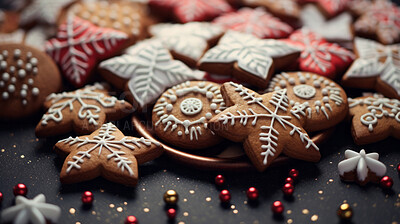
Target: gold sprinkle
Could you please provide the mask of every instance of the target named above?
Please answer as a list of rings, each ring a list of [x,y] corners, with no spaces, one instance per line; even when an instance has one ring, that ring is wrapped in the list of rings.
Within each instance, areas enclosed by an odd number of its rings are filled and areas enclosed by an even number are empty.
[[[212,200],[211,197],[207,197],[206,200],[208,202],[210,202]]]
[[[306,215],[309,214],[309,210],[308,209],[304,209],[303,208],[302,213]]]
[[[123,210],[123,208],[122,207],[118,207],[116,210],[119,212],[122,212]]]
[[[189,213],[188,212],[184,212],[183,215],[184,216],[189,216]]]
[[[292,219],[288,219],[287,222],[289,224],[293,223],[293,220]]]
[[[320,200],[324,200],[324,197],[319,197]]]
[[[143,187],[142,191],[146,191],[145,187],[144,189]]]
[[[20,156],[22,159],[26,157],[23,155]]]
[[[104,190],[102,189],[99,190],[101,191],[99,192],[104,193]]]
[[[400,207],[400,202],[397,202],[393,205],[396,207]]]
[[[96,215],[96,211],[92,211],[92,215]]]
[[[5,149],[2,149],[1,152],[5,152]]]
[[[245,200],[244,203],[245,205],[248,204],[248,201]]]
[[[399,199],[400,197],[400,192],[398,195]]]
[[[235,209],[235,205],[231,205],[231,209]]]
[[[347,200],[344,200],[343,203],[347,203]]]
[[[334,180],[333,179],[329,179],[329,181],[331,184]]]
[[[111,208],[114,208],[116,206],[113,204],[109,204],[110,209]]]
[[[13,148],[16,148],[16,145],[14,143]]]
[[[189,190],[190,195],[191,194],[194,194],[196,192],[193,190]]]
[[[292,210],[287,210],[287,214],[291,214],[292,212]]]
[[[236,210],[233,210],[233,213],[236,214],[238,213],[238,210],[234,209]]]
[[[184,197],[183,202],[187,202],[187,199],[185,198]]]
[[[144,208],[143,211],[147,213],[151,210],[148,208]]]
[[[353,203],[353,207],[357,207],[358,204],[357,203]]]
[[[324,191],[320,190],[319,189],[318,194],[323,194],[323,192]]]
[[[76,210],[77,209],[71,208],[69,210],[70,214],[75,214]]]
[[[184,224],[186,223],[182,221],[177,224]]]
[[[77,222],[74,224],[81,224],[81,222]]]
[[[125,202],[122,204],[126,205],[129,203]]]
[[[318,215],[314,215],[311,217],[311,221],[315,222],[316,221],[318,220]]]

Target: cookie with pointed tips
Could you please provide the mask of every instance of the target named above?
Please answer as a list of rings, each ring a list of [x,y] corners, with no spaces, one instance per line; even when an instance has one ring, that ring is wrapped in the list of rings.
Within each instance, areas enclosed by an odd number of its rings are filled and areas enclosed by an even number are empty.
[[[230,140],[237,142],[243,142],[245,152],[255,167],[260,171],[265,170],[271,163],[276,158],[282,153],[290,157],[303,160],[315,162],[319,161],[321,156],[318,148],[310,138],[304,129],[305,120],[303,117],[297,118],[290,112],[292,108],[290,104],[286,89],[282,89],[277,91],[261,95],[236,83],[231,82],[223,84],[221,88],[221,93],[228,108],[212,118],[208,123],[208,127],[216,133]]]
[[[138,181],[138,165],[152,160],[160,156],[163,152],[162,146],[157,142],[141,138],[126,136],[112,123],[102,124],[100,129],[87,136],[71,137],[59,141],[54,147],[59,153],[67,155],[60,174],[61,182],[67,184],[76,183],[93,179],[99,176],[101,176],[108,180],[128,186],[135,186]]]

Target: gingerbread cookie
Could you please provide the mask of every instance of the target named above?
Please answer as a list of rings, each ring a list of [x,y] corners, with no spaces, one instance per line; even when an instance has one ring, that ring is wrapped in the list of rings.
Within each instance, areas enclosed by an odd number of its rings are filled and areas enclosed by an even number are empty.
[[[0,33],[0,44],[13,43],[22,44],[37,48],[38,49],[42,51],[45,51],[45,44],[48,38],[52,35],[54,30],[50,27],[44,26],[35,26],[35,27],[26,31],[22,29],[19,29],[13,32],[9,33]]]
[[[173,57],[184,62],[186,64],[191,67],[196,67],[197,62],[209,47],[214,45],[224,32],[222,27],[203,22],[190,22],[185,24],[157,24],[150,27],[149,31],[152,36],[160,39],[166,48],[170,50]]]
[[[102,124],[101,128],[92,133],[91,135],[78,137],[71,137],[59,141],[54,147],[59,153],[68,155],[63,165],[60,175],[60,179],[62,183],[67,184],[76,183],[93,179],[99,176],[101,176],[108,180],[128,186],[136,186],[138,179],[138,165],[148,162],[160,156],[163,152],[162,146],[157,142],[141,138],[131,137],[125,136],[113,123]]]
[[[400,99],[400,44],[390,45],[385,46],[371,40],[359,38],[355,38],[355,49],[357,58],[345,74],[342,81],[344,85],[352,87],[369,89],[373,88],[390,98],[396,98]]]
[[[211,82],[203,81],[187,81],[187,82],[177,85],[164,92],[155,104],[153,109],[152,120],[155,130],[156,135],[165,142],[187,149],[198,149],[210,147],[220,142],[222,139],[207,128],[207,123],[211,118],[226,108],[220,90],[220,85]]]
[[[207,0],[178,0],[180,1],[172,0],[149,0],[149,5],[153,7],[159,14],[166,16],[171,16],[179,22],[184,23],[196,21],[206,21],[214,18],[224,13],[228,12],[233,11],[232,7],[224,0],[215,0],[211,1]]]
[[[260,171],[265,170],[271,163],[276,158],[282,153],[293,158],[316,162],[320,160],[320,155],[318,147],[312,141],[304,129],[305,117],[296,118],[291,112],[292,111],[286,89],[282,89],[274,92],[261,95],[236,83],[231,82],[223,84],[221,91],[224,100],[228,108],[215,116],[209,121],[208,126],[214,132],[230,140],[237,142],[243,142],[245,152],[255,167]]]
[[[14,119],[28,116],[34,113],[40,109],[47,96],[51,93],[61,90],[61,76],[56,65],[48,55],[34,48],[20,44],[2,44],[0,47],[0,103],[1,108],[0,113],[0,119]]]
[[[301,28],[303,29],[298,30],[291,34],[289,38],[284,41],[291,46],[301,49],[301,54],[298,60],[300,70],[303,71],[315,73],[333,79],[339,74],[341,74],[352,62],[354,58],[354,54],[346,49],[341,47],[338,45],[327,41],[322,37],[306,28]]]
[[[346,93],[339,85],[327,78],[313,73],[297,72],[293,72],[291,73],[282,73],[275,76],[271,81],[267,90],[268,92],[277,91],[283,89],[287,89],[287,94],[289,99],[289,103],[292,107],[291,112],[296,118],[305,117],[306,122],[303,128],[309,132],[323,130],[332,127],[339,123],[346,117],[348,109]]]
[[[68,9],[66,11],[60,19],[60,23],[65,20],[66,15],[72,14],[90,22],[96,26],[103,28],[108,28],[123,32],[128,35],[129,39],[126,43],[127,47],[146,37],[147,22],[146,15],[146,9],[144,4],[136,3],[129,1],[125,1],[121,0],[117,1],[113,1],[79,2],[73,5]]]
[[[384,45],[398,43],[400,40],[400,8],[396,5],[390,2],[382,1],[377,1],[362,14],[357,20],[354,24],[354,28],[357,34],[357,35],[376,39]]]
[[[255,9],[247,8],[242,8],[236,12],[227,13],[213,20],[213,23],[221,26],[227,29],[236,31],[244,33],[252,34],[257,37],[263,39],[271,38],[276,39],[287,37],[293,30],[290,26],[267,12],[263,8],[259,7]]]
[[[300,12],[300,8],[296,0],[278,0],[280,1],[272,0],[241,0],[242,4],[253,7],[260,7],[258,6],[264,7],[270,12],[280,18],[292,20],[296,20],[299,18]]]
[[[347,6],[347,3],[351,0],[297,0],[301,3],[314,3],[321,11],[326,17],[331,18],[335,16],[345,10]]]
[[[365,185],[369,182],[373,182],[378,183],[383,176],[385,175],[386,171],[386,167],[383,163],[379,161],[379,153],[366,153],[364,149],[363,149],[358,153],[352,150],[345,150],[345,160],[341,161],[338,165],[338,169],[339,171],[340,177],[343,181],[356,182],[361,185]]]
[[[57,37],[50,40],[45,44],[46,51],[60,66],[64,75],[70,83],[77,87],[83,86],[88,80],[97,63],[101,60],[108,58],[121,51],[129,37],[125,33],[115,30],[107,28],[100,28],[85,20],[83,20],[78,17],[70,16],[65,23],[59,26]]]
[[[161,94],[168,88],[175,85],[183,82],[189,80],[201,79],[205,74],[201,72],[199,73],[192,70],[180,61],[174,60],[168,51],[163,45],[161,41],[157,40],[151,39],[139,43],[126,50],[126,54],[103,61],[99,66],[100,72],[105,79],[120,89],[125,89],[130,92],[130,99],[137,108],[145,109],[150,104],[156,101]]]
[[[28,5],[22,11],[20,15],[20,25],[24,26],[29,25],[36,23],[44,23],[52,25],[56,24],[58,17],[60,14],[61,10],[77,0],[33,0],[35,1],[30,1]]]
[[[87,134],[92,132],[97,129],[108,120],[117,120],[129,115],[132,111],[132,106],[127,102],[118,99],[109,95],[106,84],[95,83],[94,85],[89,85],[75,91],[55,94],[54,93],[48,96],[44,105],[48,110],[43,116],[41,120],[36,127],[35,132],[37,137],[46,137],[59,135],[73,131],[78,134]]]
[[[17,12],[11,11],[4,11],[0,9],[0,33],[9,33],[15,31],[18,27],[19,14]]]
[[[271,39],[263,40],[256,37],[250,34],[245,34],[234,31],[228,31],[220,40],[217,46],[207,51],[204,56],[200,59],[198,67],[202,70],[216,74],[227,75],[232,75],[239,80],[261,88],[266,88],[274,69],[280,69],[294,61],[299,56],[299,48],[291,46],[285,42]]]
[[[352,119],[352,135],[356,144],[368,144],[382,140],[390,136],[400,139],[400,101],[396,99],[390,99],[382,97],[377,94],[374,95],[356,98],[354,99],[348,98],[349,106],[349,114]]]

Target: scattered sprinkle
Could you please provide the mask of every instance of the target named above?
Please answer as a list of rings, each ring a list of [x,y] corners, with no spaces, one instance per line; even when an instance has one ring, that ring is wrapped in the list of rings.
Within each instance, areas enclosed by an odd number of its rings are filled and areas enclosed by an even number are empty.
[[[75,214],[76,210],[75,208],[70,208],[69,210],[70,214]]]
[[[110,209],[111,208],[114,208],[116,206],[113,204],[109,204]]]
[[[123,210],[123,208],[122,207],[118,207],[116,210],[119,212],[122,212]]]
[[[211,197],[206,197],[206,201],[209,202],[212,200]]]
[[[236,214],[238,213],[238,210],[234,209],[236,210],[233,210],[233,213]]]
[[[292,219],[288,219],[287,222],[289,224],[293,223],[293,220]]]
[[[184,212],[183,215],[183,216],[187,216],[185,217],[189,216],[189,213],[188,212]]]
[[[318,194],[323,194],[323,192],[324,191],[320,190],[319,189]]]
[[[308,209],[304,209],[303,208],[302,213],[306,215],[309,214],[309,210]]]
[[[151,210],[148,208],[144,208],[143,211],[147,213]]]
[[[292,210],[287,210],[287,214],[291,214],[292,212]]]
[[[318,220],[318,215],[314,214],[311,218],[311,222],[312,220],[314,222]]]
[[[189,190],[190,195],[191,194],[195,194],[195,191],[193,190]]]

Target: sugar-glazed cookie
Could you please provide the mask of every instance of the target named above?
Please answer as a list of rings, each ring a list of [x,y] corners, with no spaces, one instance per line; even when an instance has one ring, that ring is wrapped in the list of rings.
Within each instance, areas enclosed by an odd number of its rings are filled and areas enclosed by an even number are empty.
[[[352,150],[345,150],[345,160],[341,161],[338,165],[339,174],[342,180],[352,182],[356,182],[361,185],[365,185],[369,182],[373,182],[378,183],[381,178],[385,175],[386,171],[386,167],[383,163],[379,161],[379,153],[366,153],[364,149],[363,149],[358,153]]]
[[[4,44],[0,46],[0,119],[20,118],[27,116],[39,110],[48,95],[61,89],[61,76],[56,65],[50,57],[44,53],[34,48],[20,44]]]
[[[76,183],[93,179],[99,176],[101,176],[108,180],[128,186],[136,186],[138,179],[138,165],[152,160],[158,157],[162,154],[163,150],[162,146],[157,142],[141,138],[126,136],[112,123],[108,123],[102,125],[99,129],[87,136],[71,137],[59,141],[53,148],[62,154],[67,155],[60,174],[60,178],[61,182],[67,184]]]
[[[218,44],[206,52],[199,62],[198,67],[202,70],[212,73],[224,75],[232,75],[239,80],[261,88],[266,88],[274,69],[280,69],[294,61],[299,55],[299,48],[290,45],[282,41],[271,39],[260,39],[250,34],[246,34],[233,31],[228,31],[220,40]]]
[[[269,11],[276,16],[280,18],[292,20],[296,20],[299,18],[300,12],[300,6],[298,5],[296,0],[278,0],[280,1],[272,0],[240,0],[244,5],[254,7],[264,7]]]
[[[356,59],[345,74],[342,80],[343,85],[351,87],[369,89],[375,89],[387,97],[400,99],[400,44],[388,45],[383,45],[377,42],[371,40],[360,38],[355,38],[355,50],[357,55]]]
[[[255,167],[260,171],[265,170],[271,163],[276,158],[282,153],[290,157],[303,160],[317,162],[320,158],[319,148],[315,144],[310,138],[304,129],[305,117],[296,118],[291,112],[291,108],[286,88],[277,91],[261,95],[236,83],[231,82],[223,84],[221,88],[221,93],[228,108],[215,116],[209,121],[208,126],[214,132],[230,140],[237,142],[243,142],[245,152]]]
[[[349,114],[352,119],[352,126],[351,128],[354,141],[358,144],[368,144],[382,140],[390,136],[400,139],[400,100],[385,98],[377,94],[370,96],[366,96],[353,99],[349,98],[348,100],[349,104]]]
[[[48,109],[36,127],[35,132],[37,137],[45,137],[59,135],[73,131],[78,134],[88,134],[99,128],[103,124],[107,121],[117,120],[129,115],[132,111],[132,105],[125,101],[121,100],[109,95],[107,88],[108,85],[96,83],[93,85],[89,85],[75,91],[55,94],[50,94],[43,105]]]
[[[154,106],[153,111],[152,120],[157,136],[164,141],[177,146],[188,149],[196,149],[207,148],[220,142],[221,138],[210,131],[207,127],[207,123],[211,118],[226,108],[220,90],[220,85],[212,82],[202,81],[187,81],[187,82],[177,85],[164,92],[157,102]]]
[[[299,72],[292,72],[290,73],[282,73],[275,76],[271,81],[267,90],[268,92],[275,91],[282,89],[287,89],[287,94],[289,99],[289,103],[292,107],[291,112],[296,118],[306,117],[306,123],[303,128],[308,131],[316,131],[326,129],[339,123],[346,117],[348,109],[346,93],[339,85],[327,78],[313,73]]]

